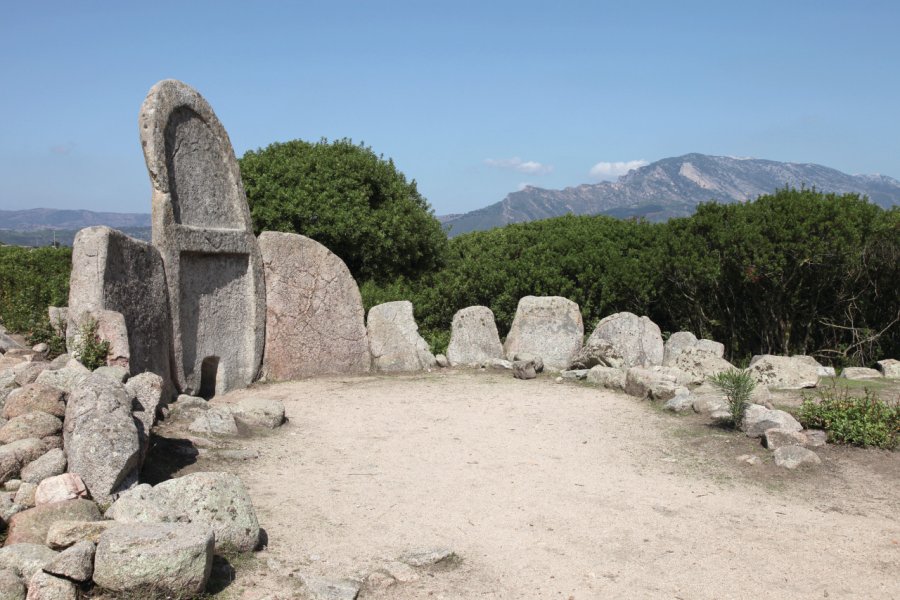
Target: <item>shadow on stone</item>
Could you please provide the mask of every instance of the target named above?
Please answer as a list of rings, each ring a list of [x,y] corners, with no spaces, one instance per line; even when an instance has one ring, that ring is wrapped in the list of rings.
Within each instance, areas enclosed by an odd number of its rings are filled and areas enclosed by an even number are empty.
[[[236,571],[229,559],[223,556],[217,555],[213,559],[213,563],[211,573],[206,588],[207,594],[217,594],[228,588],[235,579]]]
[[[183,469],[197,462],[199,451],[189,439],[168,438],[155,435],[151,435],[150,447],[140,477],[141,482],[148,483],[154,485],[170,479]]]

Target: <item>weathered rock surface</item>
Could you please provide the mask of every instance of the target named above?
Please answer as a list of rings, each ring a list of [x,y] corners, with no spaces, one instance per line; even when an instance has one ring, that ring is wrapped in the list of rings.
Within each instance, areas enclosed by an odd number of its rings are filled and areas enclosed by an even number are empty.
[[[124,526],[120,522],[107,520],[87,521],[77,521],[61,520],[50,524],[45,541],[47,546],[56,550],[62,550],[80,542],[89,542],[95,545],[103,533],[113,527]]]
[[[238,435],[238,428],[230,408],[223,406],[216,406],[202,412],[192,421],[188,427],[189,431],[202,435],[225,436],[234,436]]]
[[[34,382],[40,374],[42,372],[50,367],[49,363],[44,361],[34,361],[30,362],[26,362],[24,367],[21,368],[16,375],[14,381],[20,386],[24,386]]]
[[[70,397],[67,406],[64,430],[64,440],[68,462],[68,472],[80,475],[93,498],[100,502],[107,502],[112,495],[132,485],[133,474],[140,468],[141,442],[136,424],[131,412],[132,402],[123,385],[102,376],[90,375]]]
[[[449,361],[444,354],[436,354],[435,359],[436,365],[441,368],[447,368],[451,366]]]
[[[314,600],[355,600],[358,596],[360,592],[360,584],[354,581],[343,579],[339,580],[327,578],[306,574],[302,574],[299,578],[303,585],[303,589],[304,597]]]
[[[100,309],[71,311],[71,316],[68,326],[66,344],[74,358],[79,359],[81,350],[85,342],[83,334],[86,326],[92,322],[96,324],[95,335],[101,340],[110,343],[106,358],[106,364],[129,368],[130,360],[130,349],[127,326],[124,316],[119,311]]]
[[[667,400],[675,396],[678,391],[691,382],[692,376],[674,368],[657,366],[652,368],[632,367],[627,370],[625,382],[625,393],[644,399],[657,400]]]
[[[41,544],[27,543],[21,543],[14,545],[8,545],[0,549],[0,570],[10,570],[26,581],[30,580],[33,575],[38,572],[47,564],[55,558],[58,553]]]
[[[265,289],[261,255],[252,225],[237,163],[228,135],[208,103],[196,90],[177,80],[163,80],[152,87],[140,109],[140,138],[152,186],[152,240],[161,255],[165,271],[172,323],[174,377],[181,391],[206,397],[249,385],[259,373],[265,336]]]
[[[601,365],[596,365],[589,370],[585,379],[589,382],[602,387],[614,390],[624,391],[626,382],[626,374],[625,370]]]
[[[38,572],[33,575],[28,584],[28,592],[25,600],[77,600],[78,594],[77,588],[73,582],[44,572]]]
[[[513,376],[518,379],[527,380],[536,378],[536,373],[533,362],[528,361],[515,361],[513,364]]]
[[[758,386],[765,386],[772,389],[798,389],[814,387],[818,384],[818,367],[801,358],[770,355],[753,356],[748,370]]]
[[[750,437],[754,437],[758,438],[763,436],[768,429],[777,429],[788,431],[800,432],[803,428],[801,424],[791,415],[785,411],[768,409],[756,404],[750,404],[747,408],[744,415],[742,426],[742,430]]]
[[[44,544],[50,527],[54,523],[58,521],[94,521],[102,518],[96,504],[90,500],[78,499],[38,506],[18,513],[10,520],[8,536],[6,542],[7,546],[24,543]]]
[[[10,568],[0,568],[0,600],[26,600],[26,590],[24,580]]]
[[[65,392],[70,393],[79,386],[84,379],[92,373],[79,362],[72,358],[64,367],[54,370],[46,370],[42,372],[35,381],[35,383],[43,384],[63,390]]]
[[[11,443],[0,446],[0,483],[4,483],[15,476],[19,475],[21,469],[27,464],[43,455],[47,450],[47,444],[39,439],[31,438],[16,441]]]
[[[827,442],[827,432],[820,430],[808,429],[803,431],[806,441],[805,447],[824,447]]]
[[[106,516],[120,522],[159,522],[200,523],[210,527],[215,531],[217,544],[234,548],[241,551],[252,551],[258,544],[260,532],[256,514],[248,493],[241,480],[232,474],[215,472],[194,473],[163,482],[154,487],[142,486],[120,497],[108,510]]]
[[[667,366],[671,366],[675,358],[684,350],[688,348],[692,348],[696,346],[698,341],[697,337],[693,333],[686,331],[680,331],[670,335],[664,344],[664,352],[662,365]]]
[[[151,428],[156,424],[159,409],[168,402],[170,395],[170,388],[159,375],[151,372],[145,372],[130,378],[125,385],[126,394],[133,399],[132,410],[133,415],[140,425],[138,433],[141,447],[141,458],[141,463],[149,445]]]
[[[39,506],[41,505],[88,497],[87,488],[79,475],[71,473],[66,473],[48,478],[40,482],[35,492],[35,505]]]
[[[369,371],[371,361],[364,318],[365,314],[358,286],[344,262],[320,243],[301,235],[291,233],[263,232],[258,239],[264,267],[266,292],[266,333],[262,375],[268,380],[287,380],[326,374],[364,373]]]
[[[117,365],[111,366],[103,366],[99,367],[93,371],[94,374],[101,375],[120,383],[125,383],[129,377],[129,370],[125,367]]]
[[[589,368],[599,364],[624,369],[632,367],[649,367],[662,365],[664,354],[664,345],[659,327],[646,316],[641,317],[629,312],[621,312],[606,317],[600,320],[581,352],[573,362],[573,366]]]
[[[514,319],[504,345],[505,354],[508,360],[520,353],[529,353],[538,355],[542,358],[545,368],[556,370],[567,369],[581,348],[584,334],[582,317],[578,305],[570,300],[558,296],[543,297],[527,296],[520,299]]]
[[[90,579],[93,573],[93,568],[95,552],[95,544],[90,541],[80,541],[59,554],[48,564],[42,569],[47,573],[79,582],[84,582]]]
[[[211,529],[199,523],[146,523],[111,529],[101,535],[96,551],[93,576],[95,583],[103,588],[116,592],[142,591],[173,595],[177,597],[199,594],[204,590],[211,571],[215,538]]]
[[[665,402],[664,409],[676,412],[682,412],[692,410],[694,399],[689,390],[685,388],[677,388],[674,396]]]
[[[800,466],[807,465],[816,465],[821,463],[821,459],[812,451],[797,445],[788,445],[777,448],[774,452],[774,461],[777,466],[789,469],[794,469]]]
[[[414,319],[412,304],[408,301],[397,301],[379,305],[371,308],[368,314],[367,330],[374,370],[381,372],[408,372],[429,369],[435,366],[435,359],[427,343],[418,333],[418,327]]]
[[[877,362],[880,371],[883,377],[892,378],[900,378],[900,360],[892,359],[885,359]]]
[[[691,347],[682,349],[671,361],[671,366],[691,375],[692,383],[699,384],[704,382],[710,377],[722,372],[726,372],[735,369],[733,365],[723,358],[716,356],[696,345]]]
[[[455,312],[451,327],[451,336],[447,351],[447,357],[451,365],[476,366],[491,358],[504,358],[503,347],[500,340],[493,313],[490,308],[483,306],[471,306]]]
[[[481,366],[486,369],[499,370],[512,370],[513,366],[513,362],[503,359],[494,358],[490,359],[487,359]]]
[[[772,428],[765,431],[763,437],[763,442],[766,448],[773,450],[781,447],[794,445],[803,446],[807,445],[807,438],[802,432],[789,429]]]
[[[251,398],[239,400],[231,409],[235,419],[250,427],[274,429],[282,425],[285,419],[285,408],[281,401],[264,398]]]
[[[34,411],[40,411],[58,417],[64,417],[65,411],[64,392],[60,389],[36,383],[32,383],[13,391],[7,398],[1,414],[7,419],[12,419]]]
[[[849,380],[859,380],[880,378],[883,376],[881,372],[875,369],[860,367],[847,367],[842,370],[840,377]]]
[[[27,413],[11,419],[0,429],[0,444],[8,444],[15,441],[32,438],[42,438],[58,434],[62,428],[62,422],[59,418],[44,412],[37,411]]]
[[[23,482],[15,493],[14,502],[24,510],[36,506],[35,497],[37,490],[37,484]]]

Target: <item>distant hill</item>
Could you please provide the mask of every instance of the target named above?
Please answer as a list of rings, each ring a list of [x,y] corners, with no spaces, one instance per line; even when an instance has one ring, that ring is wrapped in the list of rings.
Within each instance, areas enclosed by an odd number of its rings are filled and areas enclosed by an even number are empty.
[[[38,208],[18,211],[0,210],[0,243],[31,246],[46,246],[55,241],[62,245],[72,245],[76,232],[83,228],[98,225],[103,225],[120,230],[139,239],[150,240],[150,214],[134,213],[97,212],[77,209],[56,209]]]
[[[569,214],[584,215],[604,214],[620,218],[643,217],[653,221],[663,221],[673,217],[690,216],[698,203],[713,200],[724,203],[748,201],[786,186],[814,188],[824,192],[864,194],[875,203],[885,208],[900,203],[900,181],[882,175],[849,175],[821,165],[789,163],[766,160],[713,156],[694,153],[658,161],[631,171],[614,181],[553,190],[529,186],[506,196],[501,202],[464,214],[439,217],[452,236],[472,231],[484,230],[512,223],[531,221]]]

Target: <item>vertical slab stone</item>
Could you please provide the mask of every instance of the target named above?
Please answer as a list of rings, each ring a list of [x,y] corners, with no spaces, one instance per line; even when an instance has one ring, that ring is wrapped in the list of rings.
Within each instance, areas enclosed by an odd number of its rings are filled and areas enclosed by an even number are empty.
[[[256,378],[261,363],[265,331],[265,293],[261,255],[252,230],[250,215],[235,156],[228,135],[208,103],[198,92],[178,80],[165,80],[153,86],[143,104],[140,116],[140,136],[152,186],[152,240],[163,258],[172,317],[173,376],[181,392],[209,397],[246,386]]]
[[[106,227],[92,227],[80,230],[74,239],[69,296],[67,339],[70,350],[74,350],[70,342],[77,336],[78,325],[84,314],[100,311],[114,311],[122,315],[127,333],[127,366],[132,374],[149,371],[155,373],[167,381],[171,380],[170,365],[171,325],[165,274],[159,251],[150,244],[129,237],[123,233]]]
[[[272,232],[263,232],[258,239],[263,261],[266,290],[266,333],[263,360],[263,376],[270,380],[286,380],[319,375],[369,372],[371,362],[365,325],[365,312],[357,284],[343,261],[320,243],[299,234]]]
[[[447,357],[451,365],[480,365],[488,359],[497,358],[503,358],[503,348],[500,340],[493,313],[487,306],[472,306],[457,311],[453,318],[451,328],[451,336],[447,351]]]
[[[427,343],[418,333],[418,327],[414,318],[412,302],[407,301],[396,301],[375,306],[368,311],[367,330],[374,371],[389,373],[418,371],[435,367],[436,361]]]
[[[505,343],[504,348],[508,360],[513,360],[516,354],[526,353],[541,356],[545,366],[552,369],[566,369],[582,347],[584,331],[582,318],[579,307],[576,303],[562,297],[551,296],[547,297],[526,296],[520,299],[515,316]]]

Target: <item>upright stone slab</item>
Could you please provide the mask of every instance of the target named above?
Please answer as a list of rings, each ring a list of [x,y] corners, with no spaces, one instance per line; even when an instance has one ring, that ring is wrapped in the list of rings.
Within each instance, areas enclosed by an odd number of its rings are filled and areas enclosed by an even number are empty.
[[[132,375],[148,371],[158,374],[166,381],[171,380],[170,365],[171,325],[166,280],[160,253],[151,244],[131,238],[121,232],[105,227],[91,227],[79,231],[74,240],[69,295],[67,338],[72,338],[78,321],[84,313],[105,310],[118,312],[124,317],[129,353],[128,366]]]
[[[427,343],[418,333],[418,327],[413,316],[413,305],[408,301],[396,301],[375,306],[368,311],[367,330],[374,370],[381,372],[407,372],[423,370],[434,367],[436,362]]]
[[[504,346],[504,350],[508,360],[514,360],[516,354],[527,353],[539,356],[543,359],[545,367],[559,370],[567,368],[581,348],[584,333],[582,316],[576,303],[562,297],[543,297],[527,296],[520,299],[515,316]]]
[[[357,284],[343,261],[320,243],[301,235],[289,233],[264,232],[258,237],[264,267],[266,291],[266,331],[263,361],[263,376],[270,380],[286,380],[325,374],[364,373],[369,371],[371,362],[364,318],[365,312]]]
[[[487,360],[493,358],[503,358],[503,351],[493,313],[487,306],[472,306],[457,311],[452,320],[451,336],[447,351],[447,357],[451,365],[480,365]]]
[[[181,392],[209,396],[249,385],[259,373],[265,334],[265,294],[261,255],[251,227],[250,215],[235,156],[228,136],[209,104],[193,89],[180,81],[166,80],[154,85],[143,104],[140,116],[140,136],[152,186],[152,241],[161,253],[166,275],[172,319],[174,378]]]

